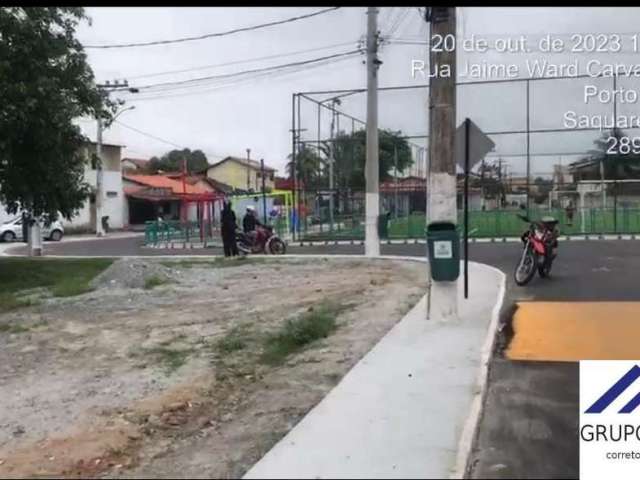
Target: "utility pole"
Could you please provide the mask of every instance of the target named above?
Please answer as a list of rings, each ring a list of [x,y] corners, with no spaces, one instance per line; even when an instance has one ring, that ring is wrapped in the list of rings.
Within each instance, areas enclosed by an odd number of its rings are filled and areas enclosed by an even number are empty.
[[[394,143],[394,160],[395,192],[394,205],[395,215],[396,220],[398,217],[398,172],[397,159],[397,147]]]
[[[438,36],[445,38],[456,35],[456,7],[429,7],[428,11],[429,15],[427,19],[430,23],[429,54],[429,66],[436,66],[450,65],[450,75],[446,77],[434,77],[430,79],[429,98],[429,150],[430,172],[428,182],[428,222],[445,221],[457,224],[456,179],[456,166],[454,154],[456,123],[456,52],[443,49],[436,50],[431,47],[431,38]],[[445,321],[457,319],[458,284],[454,282],[431,282],[429,309],[427,316]]]
[[[96,213],[96,236],[100,237],[104,236],[104,231],[101,218],[102,218],[103,202],[103,178],[102,155],[103,119],[98,115],[97,124],[97,138],[96,153],[97,157],[96,172],[96,193],[95,197]]]
[[[329,187],[330,191],[329,202],[329,216],[330,230],[332,233],[334,226],[334,166],[335,156],[334,151],[335,147],[334,142],[334,133],[336,112],[332,107],[331,114],[332,116],[330,134],[330,147],[329,170]],[[333,106],[335,106],[336,99],[333,99]]]
[[[249,193],[250,189],[250,174],[251,170],[250,165],[250,155],[251,149],[249,148],[246,149],[247,155],[247,194]]]
[[[366,131],[366,164],[365,168],[366,184],[366,195],[365,214],[366,218],[365,241],[365,255],[369,257],[375,257],[380,255],[380,245],[378,231],[379,203],[379,168],[378,119],[378,107],[377,103],[378,87],[377,71],[381,62],[377,57],[378,40],[377,21],[378,11],[376,7],[368,7],[367,13],[368,17],[367,26],[367,108]]]
[[[104,190],[103,185],[103,171],[102,164],[103,160],[102,155],[103,131],[104,129],[103,120],[100,114],[98,114],[97,121],[96,150],[97,159],[96,172],[96,192],[95,196],[96,214],[96,236],[101,237],[105,234],[102,223]],[[126,89],[132,93],[137,93],[139,89],[133,88],[129,88],[128,83],[125,79],[122,83],[117,80],[112,83],[107,81],[103,84],[95,85],[106,99],[112,91]]]
[[[267,208],[265,181],[265,176],[264,159],[261,159],[260,162],[261,172],[262,186],[263,208],[263,213],[264,223],[267,224]]]

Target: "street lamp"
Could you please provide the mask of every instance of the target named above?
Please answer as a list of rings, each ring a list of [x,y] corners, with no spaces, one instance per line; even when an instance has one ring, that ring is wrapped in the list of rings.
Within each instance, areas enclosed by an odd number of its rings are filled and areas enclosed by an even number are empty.
[[[132,105],[117,112],[110,120],[106,126],[107,129],[112,123],[116,121],[116,118],[120,116],[123,113],[127,111],[133,110],[136,108],[135,105]]]

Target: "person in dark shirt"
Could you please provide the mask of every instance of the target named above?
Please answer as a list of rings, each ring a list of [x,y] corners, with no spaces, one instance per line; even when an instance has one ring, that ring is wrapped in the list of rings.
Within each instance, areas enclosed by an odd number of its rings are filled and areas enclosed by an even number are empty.
[[[254,207],[250,205],[247,207],[245,216],[243,218],[243,229],[245,234],[250,238],[252,242],[255,242],[257,234],[256,229],[257,226],[262,226],[262,223],[258,219]]]
[[[237,226],[235,213],[231,207],[231,201],[225,202],[221,214],[221,229],[224,253],[226,257],[239,255],[236,242],[236,232]]]
[[[243,229],[245,233],[247,233],[255,231],[256,227],[262,225],[258,219],[255,210],[254,206],[248,206],[246,212],[245,216],[243,218]]]

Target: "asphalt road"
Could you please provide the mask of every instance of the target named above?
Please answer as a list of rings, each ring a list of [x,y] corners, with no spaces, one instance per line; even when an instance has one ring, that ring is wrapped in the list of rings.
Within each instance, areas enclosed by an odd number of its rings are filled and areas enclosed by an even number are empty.
[[[619,301],[640,299],[640,291],[637,287],[637,273],[640,269],[640,240],[586,241],[561,241],[558,258],[554,264],[551,278],[543,280],[536,277],[527,287],[516,287],[512,281],[512,272],[519,258],[520,245],[514,242],[500,243],[478,243],[469,245],[469,254],[471,260],[495,266],[508,275],[508,296],[506,304],[517,300],[592,301]],[[45,253],[49,255],[111,256],[132,255],[209,255],[222,253],[220,248],[196,249],[154,249],[142,247],[143,237],[124,238],[54,243],[45,242]],[[311,253],[326,254],[364,254],[364,247],[359,245],[289,247],[288,252],[299,254]],[[426,256],[426,246],[418,244],[401,245],[382,245],[381,252],[386,255]],[[9,249],[8,253],[25,253],[27,248],[17,243],[15,248]]]
[[[507,360],[497,352],[490,366],[488,390],[472,460],[471,478],[577,478],[579,469],[578,428],[578,364],[570,362],[524,362]],[[640,271],[640,241],[630,240],[600,241],[561,241],[558,256],[549,279],[534,278],[527,287],[518,287],[513,283],[512,272],[519,258],[521,245],[517,243],[476,243],[469,246],[470,259],[497,267],[508,275],[503,321],[508,321],[512,306],[518,301],[639,301],[640,297],[636,272]],[[59,255],[158,255],[175,254],[200,255],[221,254],[220,249],[167,250],[142,248],[142,237],[80,242],[47,243],[45,253]],[[288,253],[347,254],[363,254],[365,249],[361,245],[290,247]],[[426,252],[425,245],[382,245],[381,253],[387,255],[423,256]],[[15,254],[25,247],[11,249]]]

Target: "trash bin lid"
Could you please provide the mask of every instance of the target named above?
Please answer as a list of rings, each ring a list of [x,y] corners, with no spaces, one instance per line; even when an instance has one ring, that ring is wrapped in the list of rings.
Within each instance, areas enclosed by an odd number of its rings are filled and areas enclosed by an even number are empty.
[[[455,230],[456,228],[456,224],[452,222],[446,221],[434,221],[436,222],[432,222],[427,225],[427,231],[450,230]]]

